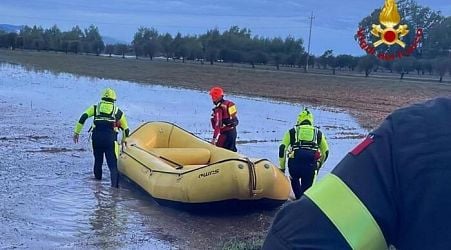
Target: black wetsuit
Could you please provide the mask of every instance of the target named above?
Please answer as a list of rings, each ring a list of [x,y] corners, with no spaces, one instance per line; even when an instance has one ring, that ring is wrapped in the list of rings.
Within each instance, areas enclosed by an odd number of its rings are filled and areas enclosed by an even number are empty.
[[[94,167],[94,174],[96,179],[101,180],[102,178],[102,167],[105,154],[105,156],[110,173],[111,179],[111,186],[118,187],[119,179],[119,174],[117,169],[116,144],[117,137],[116,133],[112,130],[94,128],[92,136],[92,140],[93,152],[95,160]]]
[[[101,180],[102,178],[102,168],[104,156],[105,156],[111,176],[111,185],[114,187],[118,187],[119,179],[119,175],[117,167],[117,155],[118,151],[117,138],[117,129],[121,128],[124,132],[123,137],[128,137],[129,133],[129,130],[125,116],[121,110],[115,106],[114,101],[110,100],[103,100],[99,104],[90,106],[82,115],[79,120],[76,133],[80,132],[81,128],[85,122],[90,116],[94,116],[94,124],[92,134],[92,140],[93,152],[95,160],[94,165],[94,175],[96,179]],[[108,112],[104,113],[98,105],[102,105]]]
[[[292,188],[296,198],[298,200],[307,188],[311,187],[314,179],[315,171],[317,167],[317,160],[315,157],[315,151],[313,150],[300,148],[295,151],[294,158],[288,158],[288,166]],[[300,185],[299,179],[301,179],[301,183]]]

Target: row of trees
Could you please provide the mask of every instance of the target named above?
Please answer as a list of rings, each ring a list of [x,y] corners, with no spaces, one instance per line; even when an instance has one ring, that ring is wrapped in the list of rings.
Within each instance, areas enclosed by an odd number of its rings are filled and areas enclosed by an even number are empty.
[[[432,75],[434,72],[440,77],[438,81],[442,82],[444,76],[448,71],[451,76],[451,57],[437,57],[433,59],[420,59],[413,57],[405,57],[395,61],[380,61],[374,56],[367,55],[359,58],[357,65],[357,69],[361,72],[365,72],[365,76],[369,76],[372,72],[383,71],[388,71],[391,73],[396,72],[400,74],[400,79],[404,78],[405,74],[413,73],[418,75],[423,75],[427,74]]]
[[[226,62],[237,63],[250,63],[251,65],[273,63],[278,69],[280,64],[294,66],[300,63],[302,56],[305,56],[302,39],[296,39],[292,37],[283,38],[265,38],[256,36],[252,37],[249,29],[234,26],[227,30],[221,33],[218,29],[209,30],[204,34],[198,36],[187,35],[183,37],[181,33],[177,33],[173,38],[170,33],[160,34],[156,29],[141,27],[135,34],[132,43],[132,49],[136,56],[143,56],[148,57],[152,60],[155,55],[163,55],[166,59],[173,58],[181,59],[184,63],[185,60],[202,60],[209,61],[211,65],[218,60]]]
[[[218,60],[226,62],[258,64],[266,65],[272,63],[278,68],[280,64],[292,67],[305,67],[306,55],[301,40],[289,37],[284,40],[277,38],[271,39],[251,36],[250,30],[233,27],[222,33],[215,29],[199,36],[183,36],[179,33],[174,37],[167,33],[163,34],[152,28],[141,28],[137,31],[131,44],[104,45],[98,30],[94,25],[83,31],[77,26],[64,33],[54,26],[49,29],[43,29],[39,27],[24,27],[19,34],[15,33],[0,33],[0,46],[5,47],[29,49],[61,51],[76,53],[93,53],[97,55],[101,53],[123,55],[132,54],[137,57],[147,57],[152,59],[156,56],[164,56],[167,60],[176,58],[183,61],[188,60],[207,60],[212,64]],[[451,60],[443,56],[430,59],[418,54],[414,57],[407,57],[392,62],[380,61],[374,56],[357,57],[349,55],[334,55],[333,50],[326,50],[320,57],[309,55],[309,66],[321,69],[331,69],[333,74],[338,70],[344,70],[365,72],[366,77],[375,71],[394,71],[400,73],[402,79],[405,74],[416,71],[418,75],[431,74],[435,71],[440,77],[440,82],[451,66]],[[451,18],[446,18],[440,25],[450,25]],[[443,39],[434,44],[443,44]]]
[[[92,25],[88,28],[83,30],[76,26],[69,31],[62,31],[56,26],[46,29],[39,27],[23,27],[19,33],[0,33],[0,47],[60,51],[75,53],[91,53],[99,55],[100,53],[122,55],[131,55],[153,59],[157,56],[162,56],[169,60],[194,60],[202,62],[207,61],[213,64],[218,61],[234,63],[250,63],[254,68],[256,64],[264,65],[271,64],[279,69],[280,65],[291,67],[301,67],[305,66],[307,58],[302,39],[296,39],[292,37],[282,38],[267,38],[251,35],[250,29],[234,26],[222,33],[217,29],[212,29],[201,35],[183,35],[179,32],[174,36],[168,33],[160,33],[154,28],[141,27],[135,34],[131,44],[125,44],[105,45],[97,27]],[[385,69],[391,71],[401,69],[401,78],[410,71],[415,70],[419,73],[427,72],[431,73],[435,71],[441,75],[442,69],[448,67],[440,65],[448,62],[451,55],[451,17],[444,18],[440,13],[418,5],[412,0],[398,0],[399,11],[402,17],[401,24],[408,24],[411,31],[403,39],[407,44],[411,44],[414,37],[414,28],[421,27],[425,29],[423,42],[411,57],[393,62],[383,62],[374,57],[356,57],[349,55],[334,55],[333,50],[327,50],[320,56],[309,55],[309,65],[324,69],[329,68],[335,74],[336,69],[363,70],[367,76],[374,70]],[[359,23],[367,30],[368,40],[374,39],[370,33],[371,25],[379,23],[379,15],[380,9],[376,9]],[[396,53],[397,46],[389,46],[382,45],[377,48],[389,53]]]
[[[336,70],[343,71],[353,71],[364,72],[367,78],[372,72],[388,72],[392,73],[394,72],[399,73],[402,80],[405,74],[416,73],[418,76],[427,74],[431,75],[435,73],[440,76],[440,82],[442,82],[443,78],[448,71],[451,76],[451,57],[440,56],[433,58],[404,57],[394,61],[382,61],[373,55],[369,55],[357,57],[349,55],[334,55],[332,50],[327,50],[319,57],[313,57],[311,67],[316,66],[317,69],[327,69],[332,71],[332,75],[336,73]]]
[[[62,31],[55,25],[47,30],[41,27],[33,26],[34,27],[24,26],[18,34],[14,32],[10,33],[0,32],[0,47],[5,47],[13,49],[17,48],[38,50],[58,51],[71,52],[76,54],[81,52],[97,54],[98,55],[104,51],[105,45],[97,27],[92,25],[88,28],[83,30],[76,26],[69,31]]]
[[[201,35],[190,35],[182,36],[180,32],[173,37],[170,33],[161,34],[154,28],[141,27],[135,34],[131,44],[105,45],[97,27],[91,25],[88,29],[82,30],[77,26],[73,27],[70,31],[62,31],[56,26],[46,29],[36,26],[32,27],[24,26],[19,33],[0,33],[0,47],[41,50],[60,51],[76,53],[93,53],[99,55],[100,53],[125,55],[126,54],[133,54],[137,57],[148,57],[152,60],[156,56],[164,56],[168,59],[175,58],[183,60],[195,60],[208,61],[212,64],[217,61],[236,63],[265,64],[272,63],[278,68],[281,64],[293,66],[300,65],[306,57],[302,39],[296,39],[292,37],[283,38],[265,38],[257,36],[252,37],[249,29],[234,26],[222,33],[217,29],[212,29]]]

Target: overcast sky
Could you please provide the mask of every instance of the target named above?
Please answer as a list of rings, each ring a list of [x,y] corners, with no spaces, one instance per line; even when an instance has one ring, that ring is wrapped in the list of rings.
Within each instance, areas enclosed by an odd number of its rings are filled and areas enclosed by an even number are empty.
[[[307,48],[309,21],[310,12],[314,14],[311,48],[311,52],[317,55],[321,54],[327,49],[333,49],[336,54],[351,54],[356,55],[363,54],[353,37],[360,20],[371,13],[375,9],[383,6],[384,0],[367,1],[361,0],[349,0],[343,1],[333,0],[251,0],[138,0],[0,0],[0,23],[19,25],[40,25],[46,28],[55,24],[65,31],[76,25],[84,28],[92,24],[98,26],[102,35],[109,36],[129,43],[139,26],[154,27],[161,32],[189,34],[199,34],[204,33],[209,29],[217,27],[222,31],[233,25],[250,28],[253,35],[268,37],[280,36],[284,38],[289,35],[304,39]],[[451,0],[416,0],[420,5],[428,6],[434,10],[440,11],[446,16],[451,16]]]

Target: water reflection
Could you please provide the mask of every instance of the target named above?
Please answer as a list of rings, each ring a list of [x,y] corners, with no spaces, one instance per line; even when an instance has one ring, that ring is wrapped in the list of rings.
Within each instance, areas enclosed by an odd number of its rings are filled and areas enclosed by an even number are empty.
[[[120,98],[118,105],[125,110],[131,129],[135,128],[143,121],[160,120],[173,122],[203,138],[212,136],[209,121],[211,102],[207,92],[202,92],[131,83],[122,81],[105,80],[74,76],[69,74],[52,74],[46,71],[28,71],[22,67],[3,64],[0,68],[0,108],[2,112],[0,130],[9,138],[21,138],[20,140],[0,139],[0,189],[7,191],[0,193],[0,247],[17,246],[28,248],[59,248],[63,247],[89,249],[122,248],[169,249],[179,245],[183,248],[195,249],[214,248],[223,240],[236,236],[245,236],[258,234],[267,229],[275,211],[254,213],[242,215],[194,215],[181,211],[159,206],[148,196],[122,183],[119,190],[111,189],[107,178],[100,182],[93,180],[92,175],[93,158],[86,131],[81,136],[82,143],[74,147],[70,137],[75,123],[83,109],[99,98],[99,93],[107,86],[115,88]],[[239,147],[240,153],[251,156],[268,158],[277,163],[277,144],[297,116],[301,105],[283,103],[232,96],[240,110]],[[331,156],[321,174],[327,173],[358,140],[352,138],[354,134],[365,133],[351,117],[344,113],[321,109],[314,109],[318,124],[322,126],[331,146]],[[255,107],[259,108],[259,115],[245,115],[255,113]]]
[[[94,181],[93,192],[97,203],[93,209],[92,214],[89,218],[89,222],[92,230],[94,232],[95,238],[94,246],[109,247],[119,246],[122,244],[117,240],[126,232],[127,216],[118,208],[118,204],[120,201],[120,191],[104,185],[98,181]]]

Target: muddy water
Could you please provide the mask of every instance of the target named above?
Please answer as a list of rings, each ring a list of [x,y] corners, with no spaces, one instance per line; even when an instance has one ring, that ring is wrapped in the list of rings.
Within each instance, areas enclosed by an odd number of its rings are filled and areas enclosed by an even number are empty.
[[[0,248],[79,248],[100,249],[131,248],[160,249],[196,249],[219,248],[222,241],[235,237],[245,238],[260,233],[268,228],[275,211],[254,212],[237,215],[195,215],[157,205],[148,195],[125,183],[118,190],[110,188],[108,168],[104,166],[104,179],[100,182],[93,180],[92,167],[93,160],[86,125],[79,144],[74,145],[71,140],[73,126],[84,109],[98,100],[100,91],[107,86],[115,88],[118,94],[118,104],[126,114],[132,129],[144,121],[161,120],[173,122],[193,132],[202,138],[208,139],[211,135],[209,120],[211,104],[206,92],[168,88],[160,86],[148,86],[126,82],[79,77],[67,74],[55,75],[49,72],[36,72],[17,66],[2,64],[0,68],[0,179]],[[238,148],[241,153],[255,157],[265,157],[277,163],[277,149],[279,140],[295,120],[301,106],[235,96],[229,98],[237,103],[240,119]],[[338,110],[327,108],[312,108],[316,121],[328,138],[331,149],[331,156],[320,176],[328,172],[365,133],[350,116]]]

